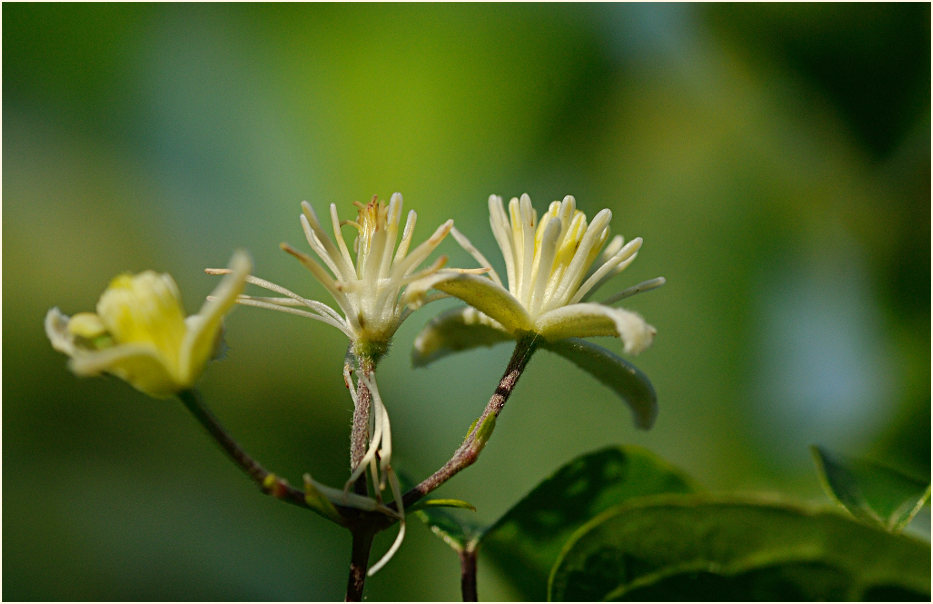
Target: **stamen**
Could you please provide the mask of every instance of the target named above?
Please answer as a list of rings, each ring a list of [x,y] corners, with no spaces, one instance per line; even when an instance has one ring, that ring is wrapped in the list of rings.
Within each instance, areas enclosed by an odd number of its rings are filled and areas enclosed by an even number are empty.
[[[379,268],[379,275],[383,276],[388,274],[390,266],[392,265],[398,233],[398,228],[402,207],[402,198],[400,194],[396,193],[392,195],[386,214],[386,243],[384,248],[381,262]]]
[[[395,264],[388,278],[393,280],[397,280],[406,276],[424,261],[450,231],[453,226],[453,220],[448,220],[437,228],[430,238],[419,245],[406,257],[402,261]]]
[[[299,219],[307,241],[312,250],[328,267],[333,275],[338,278],[342,273],[341,269],[337,266],[328,250],[326,245],[321,239],[308,220],[304,215],[300,215]]]
[[[287,244],[283,243],[279,245],[283,250],[297,258],[318,280],[332,295],[346,315],[349,321],[354,321],[354,308],[347,296],[338,289],[336,283],[332,277],[326,273],[323,268],[308,255],[293,248]],[[354,328],[358,328],[358,325],[353,325]]]
[[[543,218],[539,230],[540,240],[536,241],[536,249],[533,268],[531,272],[534,285],[534,289],[531,293],[528,308],[530,314],[535,315],[544,300],[546,289],[556,252],[556,245],[561,229],[559,221],[550,214],[546,214]]]
[[[496,240],[499,246],[506,264],[507,279],[510,291],[516,281],[515,256],[513,249],[513,244],[509,232],[509,222],[503,207],[503,199],[499,196],[491,195],[488,204],[490,212],[490,225]]]
[[[416,222],[417,216],[415,211],[412,210],[408,213],[405,226],[403,230],[403,234],[394,258],[394,262],[397,263],[407,255],[413,237],[413,233]]]
[[[570,263],[567,267],[561,280],[550,297],[551,305],[564,305],[582,281],[585,274],[608,235],[608,225],[612,214],[609,209],[602,209],[594,218],[583,235]]]
[[[532,271],[535,248],[535,228],[537,224],[537,216],[528,194],[523,194],[517,204],[520,221],[518,224],[513,224],[513,230],[520,229],[521,236],[522,256],[520,265],[523,269],[518,286],[518,293],[516,297],[527,306],[530,302],[530,289],[532,278]]]
[[[340,251],[341,256],[343,260],[344,266],[343,278],[347,278],[352,275],[355,276],[356,274],[353,261],[351,257],[341,229],[341,224],[338,217],[336,204],[331,203],[329,207],[329,211],[331,218],[332,227],[337,245]]]
[[[568,303],[572,304],[578,302],[585,297],[588,292],[603,282],[608,278],[616,274],[629,265],[634,258],[642,244],[642,238],[635,238],[621,249],[611,258],[601,266],[578,288],[576,293],[571,297]]]
[[[348,271],[352,271],[352,263],[347,263],[339,253],[336,247],[324,230],[312,207],[307,201],[303,201],[301,205],[303,212],[299,219],[307,239],[312,248],[331,269],[335,277],[342,275],[346,275]],[[308,234],[313,233],[313,238]]]

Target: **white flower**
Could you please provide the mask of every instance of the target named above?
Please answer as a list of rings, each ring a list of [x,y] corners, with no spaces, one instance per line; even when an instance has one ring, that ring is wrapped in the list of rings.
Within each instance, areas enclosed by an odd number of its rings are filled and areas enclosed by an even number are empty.
[[[607,209],[598,212],[589,223],[571,195],[552,203],[539,221],[528,195],[511,199],[507,215],[500,196],[489,197],[490,224],[505,261],[507,285],[493,269],[490,262],[455,228],[451,234],[486,270],[486,274],[443,274],[430,277],[428,285],[466,302],[470,307],[450,310],[433,319],[416,338],[412,361],[421,366],[456,351],[506,340],[536,337],[546,347],[564,355],[607,382],[631,403],[635,397],[646,402],[636,414],[642,427],[653,421],[654,395],[649,383],[635,368],[600,347],[578,339],[593,336],[619,336],[626,353],[637,354],[650,345],[657,331],[637,313],[610,305],[635,293],[663,285],[664,278],[652,279],[618,293],[600,304],[587,301],[602,283],[626,268],[635,258],[643,240],[638,237],[627,243],[618,235],[607,244],[611,211]]]
[[[87,376],[109,373],[120,377],[142,392],[158,397],[165,397],[191,387],[201,374],[207,361],[215,355],[221,331],[223,316],[231,309],[243,287],[252,265],[246,252],[238,252],[233,255],[227,277],[216,288],[210,301],[206,302],[197,314],[185,318],[176,284],[170,275],[148,271],[135,275],[120,275],[112,281],[99,300],[96,313],[84,312],[68,318],[55,307],[47,313],[45,321],[46,332],[54,348],[72,358],[68,366],[78,375]]]
[[[576,209],[574,197],[567,195],[562,202],[554,201],[539,222],[528,195],[510,200],[508,218],[499,196],[491,196],[489,202],[491,227],[505,260],[508,290],[490,264],[464,236],[454,229],[454,236],[488,271],[488,275],[462,274],[437,280],[432,286],[463,300],[483,314],[466,309],[457,310],[447,316],[459,316],[464,324],[483,324],[503,332],[504,339],[532,333],[551,341],[572,337],[616,335],[621,338],[627,353],[636,354],[651,344],[656,330],[634,312],[602,304],[587,302],[587,298],[604,282],[627,267],[634,259],[643,241],[639,237],[625,244],[622,236],[617,236],[610,242],[598,263],[593,265],[609,235],[610,209],[601,210],[588,225],[584,213]],[[662,284],[664,279],[656,279],[620,293],[610,299],[610,303],[637,292]],[[419,338],[416,348],[423,354],[429,354],[427,339],[433,335],[427,330]]]
[[[429,239],[411,250],[417,214],[410,210],[399,240],[403,201],[400,193],[394,193],[387,205],[375,197],[367,204],[356,203],[358,212],[356,221],[340,222],[334,203],[329,208],[334,240],[327,234],[310,204],[302,202],[301,224],[309,245],[319,260],[284,243],[282,249],[297,258],[328,291],[336,302],[340,312],[321,302],[303,297],[279,285],[251,276],[246,281],[281,295],[277,297],[239,296],[238,303],[286,312],[318,320],[341,330],[350,339],[352,352],[363,365],[371,366],[358,374],[358,385],[369,392],[371,407],[369,419],[369,447],[358,466],[354,469],[343,490],[343,497],[353,497],[348,488],[364,473],[369,471],[380,502],[382,491],[389,487],[398,506],[400,532],[386,555],[370,569],[370,575],[380,569],[397,551],[405,535],[405,518],[399,481],[391,466],[392,444],[389,416],[376,384],[372,363],[385,352],[394,333],[414,309],[443,295],[427,296],[427,290],[446,262],[446,257],[441,257],[425,269],[418,269],[452,229],[453,221],[449,220],[438,227]],[[343,225],[350,225],[357,230],[352,256],[341,231]],[[356,408],[359,404],[358,392],[346,365],[344,378]],[[226,274],[225,269],[206,269],[210,274]],[[460,274],[456,270],[443,273]]]
[[[443,256],[425,269],[417,269],[451,230],[454,221],[449,220],[439,226],[429,239],[410,251],[417,214],[410,210],[399,242],[398,238],[403,201],[401,194],[395,192],[387,205],[375,198],[367,204],[357,203],[358,212],[357,221],[339,222],[336,206],[331,203],[330,212],[334,241],[327,235],[309,203],[302,202],[301,224],[310,247],[320,261],[286,244],[281,245],[282,249],[297,258],[331,294],[340,309],[339,313],[324,303],[305,298],[287,289],[251,276],[249,282],[282,295],[276,298],[240,296],[239,303],[283,311],[315,319],[340,329],[353,343],[355,352],[377,357],[384,352],[393,334],[412,310],[432,299],[426,296],[427,287],[420,286],[426,277],[436,274],[447,260]],[[341,232],[342,225],[350,225],[358,231],[352,256]],[[226,270],[208,269],[211,274],[224,274]]]

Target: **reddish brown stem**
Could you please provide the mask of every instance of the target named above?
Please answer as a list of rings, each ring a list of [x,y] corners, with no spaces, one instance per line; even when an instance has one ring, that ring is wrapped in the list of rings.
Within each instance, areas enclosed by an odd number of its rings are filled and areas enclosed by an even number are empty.
[[[535,335],[520,339],[517,343],[507,367],[494,393],[466,438],[450,459],[436,472],[406,493],[403,498],[404,505],[408,507],[444,483],[462,470],[474,463],[485,445],[485,440],[476,438],[490,416],[498,417],[511,394],[536,348]]]

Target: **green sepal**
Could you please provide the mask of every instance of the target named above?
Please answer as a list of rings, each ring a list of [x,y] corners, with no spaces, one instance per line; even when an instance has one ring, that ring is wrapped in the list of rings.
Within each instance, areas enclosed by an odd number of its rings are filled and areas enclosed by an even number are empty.
[[[440,314],[429,322],[417,336],[412,351],[412,363],[414,367],[423,367],[441,358],[457,352],[481,346],[489,346],[513,339],[507,333],[493,325],[489,319],[471,307],[453,309]]]
[[[469,437],[473,432],[479,420],[477,419],[473,421],[468,429],[467,433],[464,438],[464,441],[469,438]]]
[[[304,480],[305,494],[305,501],[310,508],[322,516],[339,524],[343,525],[346,522],[339,512],[329,499],[320,492],[314,485],[309,475],[307,473]]]
[[[494,413],[490,413],[482,423],[476,430],[475,440],[478,442],[480,447],[484,447],[493,433],[496,423],[497,417]]]
[[[824,488],[830,496],[856,517],[871,524],[879,526],[893,532],[899,532],[908,524],[930,498],[931,488],[930,483],[907,475],[897,470],[868,460],[847,457],[829,451],[822,447],[814,445],[811,449]]]
[[[541,341],[541,346],[564,357],[589,373],[620,396],[631,409],[636,427],[642,429],[650,429],[654,422],[658,412],[657,397],[653,387],[647,376],[633,365],[602,347],[578,338],[569,338],[553,342]]]

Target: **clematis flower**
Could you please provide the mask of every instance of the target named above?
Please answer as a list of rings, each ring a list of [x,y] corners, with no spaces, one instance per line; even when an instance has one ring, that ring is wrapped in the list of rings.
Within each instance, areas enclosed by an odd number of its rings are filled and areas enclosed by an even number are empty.
[[[539,221],[528,194],[510,201],[507,215],[500,196],[489,197],[490,224],[505,261],[507,284],[502,281],[489,262],[466,237],[454,229],[452,235],[486,270],[485,274],[439,275],[429,285],[462,300],[471,306],[445,312],[430,322],[416,338],[413,354],[414,365],[424,365],[456,351],[534,336],[541,345],[565,356],[609,384],[632,405],[639,427],[649,427],[656,413],[656,398],[648,380],[635,367],[603,348],[581,339],[594,336],[619,336],[626,353],[637,354],[650,345],[656,332],[638,313],[611,305],[633,294],[663,285],[664,278],[653,279],[619,292],[602,303],[589,302],[589,297],[606,281],[629,266],[643,243],[640,237],[626,243],[620,235],[608,242],[611,213],[607,208],[597,213],[589,223],[571,195],[552,203]]]
[[[394,193],[387,205],[376,197],[366,204],[357,203],[357,220],[340,222],[335,204],[329,206],[334,239],[328,236],[310,204],[302,202],[301,225],[309,245],[319,260],[283,242],[282,249],[298,259],[328,291],[334,299],[340,312],[325,303],[303,297],[288,289],[251,275],[246,281],[280,295],[276,297],[239,296],[237,301],[242,304],[286,312],[320,321],[341,330],[350,340],[352,353],[360,360],[374,361],[387,351],[391,339],[401,323],[419,306],[445,295],[428,296],[427,291],[438,274],[460,274],[455,271],[441,271],[447,257],[441,257],[426,268],[419,268],[452,228],[453,221],[449,220],[440,225],[428,239],[411,250],[417,215],[413,210],[409,212],[399,240],[403,201],[401,193]],[[380,395],[372,372],[360,371],[358,383],[369,391],[372,412],[369,418],[369,445],[364,456],[347,481],[343,492],[346,496],[352,483],[367,470],[371,472],[373,484],[380,493],[388,487],[399,506],[400,532],[385,556],[369,570],[370,575],[380,569],[396,552],[405,535],[405,518],[398,478],[391,466],[392,443],[389,415]],[[353,226],[357,232],[352,256],[341,231],[343,225]],[[359,404],[357,389],[353,387],[349,366],[345,366],[344,378],[356,408]],[[227,274],[227,269],[206,269],[209,274]]]
[[[115,278],[99,299],[95,313],[85,312],[69,317],[54,308],[47,313],[45,320],[46,332],[54,348],[70,357],[69,367],[77,375],[90,376],[108,373],[121,378],[140,391],[155,397],[166,397],[193,386],[201,374],[208,360],[215,356],[220,342],[223,317],[229,312],[243,288],[252,263],[246,252],[236,252],[231,259],[229,274],[216,288],[210,301],[205,302],[198,314],[185,318],[176,284],[170,275],[147,271],[134,275],[124,274]]]
[[[425,269],[418,268],[451,230],[454,221],[449,220],[440,225],[428,239],[410,251],[417,214],[410,210],[399,242],[398,240],[403,201],[401,194],[395,192],[387,205],[375,197],[367,204],[356,203],[359,212],[355,221],[339,222],[336,205],[330,204],[330,215],[334,236],[333,241],[327,234],[310,204],[302,201],[300,221],[309,245],[321,262],[283,242],[282,249],[298,259],[328,291],[336,302],[340,312],[321,302],[305,298],[285,288],[256,277],[249,277],[248,282],[276,293],[281,297],[239,296],[238,303],[272,309],[312,318],[340,329],[353,342],[354,352],[376,357],[384,353],[397,328],[414,309],[433,299],[426,294],[428,288],[421,285],[427,277],[437,274],[446,262],[446,257],[441,257]],[[355,262],[341,232],[342,225],[350,225],[358,231],[354,246]],[[223,274],[229,271],[221,269],[207,269],[211,274]]]

